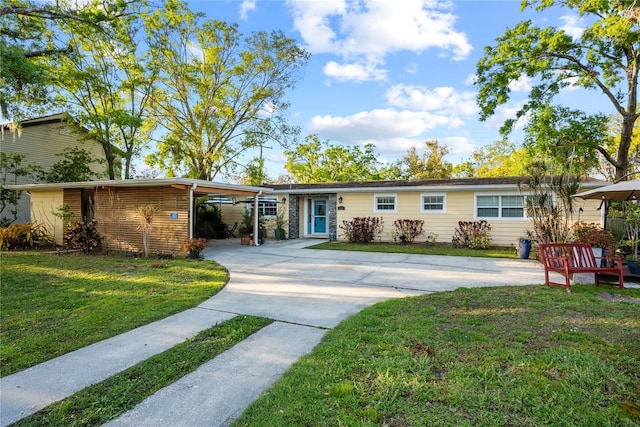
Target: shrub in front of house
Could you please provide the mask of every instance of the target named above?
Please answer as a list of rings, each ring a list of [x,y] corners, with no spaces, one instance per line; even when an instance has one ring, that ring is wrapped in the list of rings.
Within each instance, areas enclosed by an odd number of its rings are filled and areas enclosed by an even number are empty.
[[[342,229],[347,240],[352,243],[368,243],[374,241],[376,235],[382,232],[384,222],[382,217],[355,217],[350,221],[344,220],[342,225],[339,226]]]
[[[409,243],[413,243],[417,237],[423,235],[423,230],[424,220],[400,219],[394,221],[392,234],[394,241],[399,241],[404,244]]]
[[[455,246],[464,246],[473,249],[488,249],[491,243],[491,226],[486,220],[481,220],[479,221],[459,221],[452,240],[452,244]]]
[[[34,222],[30,223],[24,223],[12,224],[4,228],[0,229],[0,248],[8,250],[24,249],[54,245],[53,239],[46,233],[42,226]]]
[[[77,249],[81,249],[87,253],[95,253],[100,249],[102,238],[97,229],[97,222],[93,220],[86,222],[76,221],[75,223],[69,226],[64,235],[64,241],[67,248]]]

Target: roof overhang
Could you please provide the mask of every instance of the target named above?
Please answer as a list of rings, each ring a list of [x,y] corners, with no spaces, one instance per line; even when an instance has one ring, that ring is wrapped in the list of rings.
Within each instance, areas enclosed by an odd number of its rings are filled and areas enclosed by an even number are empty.
[[[113,180],[60,183],[23,184],[11,185],[5,187],[11,190],[30,191],[43,191],[61,189],[97,189],[120,188],[136,188],[169,187],[187,190],[191,190],[196,194],[245,195],[249,197],[273,191],[266,187],[248,186],[217,182],[184,178],[163,178],[165,179],[129,180]]]
[[[302,188],[283,188],[271,189],[270,193],[275,195],[288,194],[314,194],[337,193],[370,193],[374,192],[378,193],[413,192],[450,192],[473,191],[521,191],[526,192],[526,185],[520,185],[515,183],[509,184],[466,184],[462,185],[450,184],[428,185],[418,184],[412,185],[410,180],[406,184],[394,186],[374,185],[352,186],[353,183],[344,183],[349,185],[341,186],[338,184],[331,186],[325,186],[323,185],[316,187],[309,185]],[[589,189],[598,188],[608,184],[604,182],[586,182],[581,184],[581,189]]]

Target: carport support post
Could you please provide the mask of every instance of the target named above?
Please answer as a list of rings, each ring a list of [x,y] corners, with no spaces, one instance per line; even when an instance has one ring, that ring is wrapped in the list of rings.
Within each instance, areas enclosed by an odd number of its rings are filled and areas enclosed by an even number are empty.
[[[254,197],[254,210],[253,208],[254,216],[254,224],[253,231],[254,229],[253,238],[253,245],[255,246],[259,246],[258,240],[259,230],[259,213],[258,209],[259,205],[259,197],[262,193],[261,191],[257,193],[256,193]]]
[[[189,231],[188,235],[190,239],[194,237],[194,218],[196,209],[195,204],[194,192],[197,187],[197,183],[193,183],[189,191],[189,204],[190,208],[189,217]]]

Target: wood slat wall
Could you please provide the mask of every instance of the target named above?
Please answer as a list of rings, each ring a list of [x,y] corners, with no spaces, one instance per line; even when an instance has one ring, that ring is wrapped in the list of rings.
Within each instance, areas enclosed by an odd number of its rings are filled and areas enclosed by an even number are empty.
[[[72,222],[81,221],[83,220],[82,213],[82,189],[64,189],[63,198],[63,205],[69,206],[69,213],[73,215],[70,220]]]
[[[156,187],[154,188],[120,188],[98,189],[95,193],[95,218],[98,223],[99,232],[104,236],[106,250],[143,252],[143,236],[141,228],[142,221],[137,212],[139,208],[150,205],[156,207],[156,212],[152,221],[153,228],[149,234],[149,253],[171,253],[177,256],[183,255],[182,242],[189,237],[189,191],[168,187]],[[172,214],[178,217],[173,219]]]

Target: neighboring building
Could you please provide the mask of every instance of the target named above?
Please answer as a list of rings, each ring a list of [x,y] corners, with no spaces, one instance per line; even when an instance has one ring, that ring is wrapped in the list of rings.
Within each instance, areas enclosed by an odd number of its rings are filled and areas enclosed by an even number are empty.
[[[289,238],[305,238],[312,237],[345,239],[340,225],[357,217],[383,217],[385,230],[379,236],[380,241],[392,241],[393,222],[397,219],[423,219],[425,233],[436,233],[438,242],[451,242],[459,221],[487,220],[492,227],[492,243],[498,245],[517,244],[518,237],[526,237],[526,230],[532,228],[524,204],[526,193],[521,190],[520,184],[526,182],[526,178],[502,178],[439,179],[410,181],[381,181],[336,183],[271,185],[276,199],[287,198]],[[576,199],[576,217],[569,220],[603,223],[603,211],[597,210],[600,205],[599,201]],[[582,183],[582,189],[596,188],[607,184],[596,180],[588,180]]]
[[[167,179],[99,181],[68,183],[28,184],[9,186],[13,189],[24,190],[31,192],[31,220],[43,226],[60,246],[63,241],[64,224],[55,214],[63,204],[69,206],[72,221],[87,219],[96,219],[98,231],[103,238],[103,249],[110,251],[142,253],[143,249],[142,233],[141,228],[142,220],[137,210],[152,205],[155,209],[152,222],[152,229],[149,235],[149,253],[168,253],[179,255],[183,253],[182,244],[186,239],[194,236],[196,197],[237,197],[244,200],[248,197],[253,198],[256,205],[260,194],[270,190],[265,188],[245,186],[190,179],[172,178]]]
[[[24,164],[33,164],[47,170],[54,164],[62,159],[58,154],[62,153],[68,147],[77,147],[88,151],[95,160],[105,158],[102,146],[97,142],[93,140],[82,141],[80,136],[72,132],[64,113],[49,116],[32,119],[21,122],[19,128],[8,124],[1,125],[0,134],[0,151],[5,154],[14,153],[26,155]],[[28,222],[30,217],[29,204],[29,198],[27,194],[23,194],[17,206],[18,214],[17,222]],[[17,184],[34,183],[33,179],[18,177],[16,182],[13,176],[4,177],[7,184]],[[98,177],[102,177],[105,173],[105,165],[94,163],[91,167]],[[4,218],[12,207],[8,206],[1,215]]]

